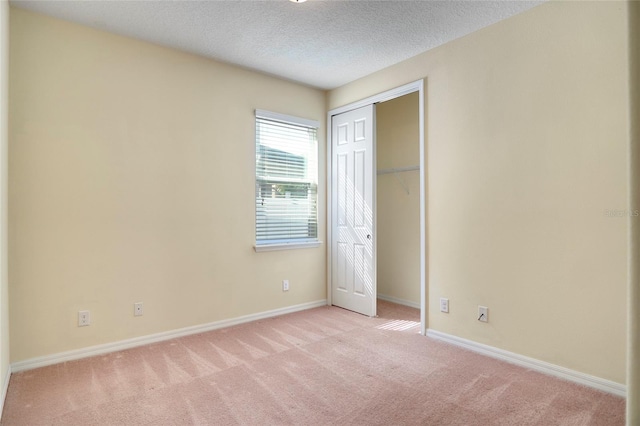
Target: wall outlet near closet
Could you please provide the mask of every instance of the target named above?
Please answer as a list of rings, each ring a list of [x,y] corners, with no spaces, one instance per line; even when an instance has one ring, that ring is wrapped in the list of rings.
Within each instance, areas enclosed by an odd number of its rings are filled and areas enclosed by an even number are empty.
[[[484,306],[478,306],[478,321],[484,322],[488,322],[488,308]]]
[[[90,325],[90,311],[86,310],[82,311],[78,311],[78,325],[79,327],[88,326]]]
[[[444,313],[449,313],[449,299],[447,298],[440,298],[440,311]]]
[[[289,280],[283,280],[282,283],[282,291],[284,292],[289,291]]]

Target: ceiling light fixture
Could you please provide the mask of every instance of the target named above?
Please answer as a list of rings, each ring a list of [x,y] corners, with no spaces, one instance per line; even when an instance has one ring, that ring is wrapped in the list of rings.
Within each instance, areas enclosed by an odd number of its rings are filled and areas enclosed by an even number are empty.
[[[291,2],[298,3],[302,3],[308,1],[306,0],[290,0]]]

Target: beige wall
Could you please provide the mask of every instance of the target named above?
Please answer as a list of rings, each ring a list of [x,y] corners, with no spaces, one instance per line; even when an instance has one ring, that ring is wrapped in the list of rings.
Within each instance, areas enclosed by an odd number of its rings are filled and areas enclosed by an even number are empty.
[[[377,175],[377,290],[379,295],[420,306],[420,210],[419,171],[401,172],[397,177],[392,174]],[[376,146],[377,166],[378,170],[419,165],[419,115],[418,92],[376,105]],[[402,180],[410,193],[406,192],[398,178]]]
[[[325,248],[257,254],[253,252],[253,108],[260,108],[322,120],[327,109],[322,92],[195,57],[11,8],[10,241],[11,360],[14,361],[325,298]],[[330,109],[411,81],[427,77],[427,116],[430,327],[622,383],[625,378],[627,220],[605,217],[604,209],[629,209],[627,198],[626,9],[621,2],[550,3],[328,93]],[[76,327],[78,309],[91,309],[93,324],[85,329]],[[490,324],[475,322],[477,304],[490,306]],[[450,297],[451,314],[438,313],[437,298]],[[145,315],[138,319],[131,316],[133,301],[145,302]],[[320,234],[324,236],[324,186],[320,187]],[[280,279],[291,279],[291,292],[280,292]],[[321,129],[321,160],[324,149],[324,125]],[[320,164],[320,183],[324,182],[325,166]]]
[[[12,362],[64,351],[326,299],[325,248],[254,253],[254,108],[320,120],[320,160],[325,158],[326,93],[198,57],[11,8],[9,220],[11,225],[9,241]],[[319,236],[325,241],[325,164],[321,161],[319,175]],[[77,328],[77,311],[91,310],[92,326]],[[133,302],[144,301],[144,317],[133,317]],[[280,280],[289,278],[292,290],[283,294]]]
[[[640,309],[640,217],[630,217],[631,231],[630,275],[629,286],[629,344],[628,359],[633,361],[628,363],[628,369],[627,384],[628,388],[627,399],[627,425],[640,425],[640,361]],[[640,209],[640,50],[640,3],[632,0],[629,4],[629,40],[630,64],[629,68],[630,84],[630,112],[629,116],[631,133],[631,186],[630,191],[631,199],[630,204],[633,209]]]
[[[627,313],[626,302],[628,219],[605,217],[605,210],[629,210],[627,164],[628,150],[626,6],[621,2],[551,2],[328,93],[330,109],[418,79],[427,78],[428,232],[429,328],[621,383],[625,382]],[[489,324],[477,322],[477,305],[489,306]],[[438,312],[438,297],[449,297],[451,305],[449,315]]]
[[[9,51],[9,6],[7,0],[0,0],[0,398],[4,398],[4,385],[9,369],[10,358],[9,347],[9,318],[7,244],[7,176],[8,172],[7,161],[8,133],[8,91]],[[0,399],[0,415],[2,411],[4,399]]]

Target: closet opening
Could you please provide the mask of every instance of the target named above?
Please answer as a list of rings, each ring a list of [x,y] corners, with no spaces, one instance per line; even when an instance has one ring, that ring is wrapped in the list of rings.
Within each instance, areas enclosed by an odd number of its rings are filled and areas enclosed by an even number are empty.
[[[376,198],[376,214],[377,290],[378,306],[385,301],[421,309],[421,295],[420,184],[420,123],[419,92],[414,92],[376,104]]]
[[[419,308],[419,333],[426,336],[428,312],[426,202],[425,119],[425,80],[413,82],[331,110],[327,114],[328,213],[327,225],[327,303],[373,317],[377,316],[378,304],[397,311],[411,311],[410,316],[415,317],[415,311],[402,305]],[[378,232],[383,234],[379,241]]]

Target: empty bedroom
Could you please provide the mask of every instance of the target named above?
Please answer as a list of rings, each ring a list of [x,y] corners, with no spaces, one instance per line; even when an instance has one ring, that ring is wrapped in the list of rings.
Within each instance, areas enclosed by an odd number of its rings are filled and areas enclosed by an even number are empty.
[[[632,1],[206,1],[0,0],[0,425],[236,424],[257,425],[393,424],[458,425],[640,425],[640,264],[638,111],[639,3]]]

